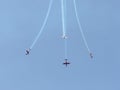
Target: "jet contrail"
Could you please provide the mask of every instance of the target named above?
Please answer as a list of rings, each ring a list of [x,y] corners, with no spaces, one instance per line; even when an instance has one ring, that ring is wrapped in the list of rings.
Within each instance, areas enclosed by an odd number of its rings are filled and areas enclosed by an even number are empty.
[[[42,33],[45,26],[47,22],[48,18],[51,8],[53,0],[51,0],[49,4],[49,7],[45,18],[42,26],[38,34],[35,38],[31,46],[30,45],[30,49],[32,49],[40,36]]]
[[[76,4],[75,0],[73,0],[74,2],[74,6],[76,17],[79,27],[79,29],[81,33],[84,43],[89,53],[91,53],[89,48],[85,37],[83,31],[80,21],[78,16]]]

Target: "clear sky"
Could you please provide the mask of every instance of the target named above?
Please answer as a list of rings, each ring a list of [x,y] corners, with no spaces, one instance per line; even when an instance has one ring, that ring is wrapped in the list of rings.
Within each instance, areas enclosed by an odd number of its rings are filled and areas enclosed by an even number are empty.
[[[67,22],[68,44],[68,58],[71,63],[67,68],[61,64],[64,62],[64,42],[61,38],[62,33],[61,14],[60,0],[54,0],[53,3],[48,21],[43,33],[29,55],[27,57],[25,54],[25,50],[30,47],[35,37],[39,31],[47,11],[50,0],[0,0],[0,90],[120,90],[120,47],[119,49],[120,44],[119,40],[120,36],[120,0],[76,0],[78,12],[82,27],[90,48],[94,55],[94,59],[91,60],[83,42],[78,26],[75,16],[73,5],[73,0],[67,0]]]

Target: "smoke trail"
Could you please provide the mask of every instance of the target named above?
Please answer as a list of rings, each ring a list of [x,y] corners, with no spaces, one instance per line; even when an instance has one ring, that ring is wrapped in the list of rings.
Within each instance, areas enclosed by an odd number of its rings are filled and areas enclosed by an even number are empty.
[[[65,31],[66,27],[65,23],[66,25],[65,20],[65,0],[61,0],[61,6],[62,18],[62,23],[63,35],[64,37],[66,34],[66,29]]]
[[[48,17],[50,12],[53,0],[51,0],[49,4],[49,7],[45,18],[42,26],[38,34],[35,38],[31,46],[30,45],[30,49],[32,49],[40,36],[42,33],[45,26],[47,22]]]
[[[83,31],[81,24],[79,20],[78,13],[77,14],[77,9],[75,0],[73,0],[74,2],[74,6],[76,17],[80,30],[84,43],[89,53],[91,53],[89,48],[85,37]]]
[[[63,35],[64,43],[65,55],[65,59],[67,59],[67,42],[66,29],[66,0],[61,0],[61,5],[62,19],[62,25]]]

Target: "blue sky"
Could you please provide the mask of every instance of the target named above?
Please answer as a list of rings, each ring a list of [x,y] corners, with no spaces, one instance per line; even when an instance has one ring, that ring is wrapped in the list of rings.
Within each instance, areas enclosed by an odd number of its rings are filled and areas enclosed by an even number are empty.
[[[90,59],[87,51],[84,45],[78,26],[75,16],[73,4],[72,0],[67,1],[67,31],[69,39],[68,40],[68,58],[71,63],[71,65],[67,68],[62,65],[64,61],[64,43],[61,38],[62,32],[61,15],[60,0],[54,0],[53,3],[48,21],[43,33],[34,47],[31,52],[29,56],[26,56],[25,53],[26,48],[29,48],[40,29],[48,8],[49,0],[0,0],[0,90],[120,90],[120,71],[119,73],[120,65],[120,54],[119,56],[120,47],[119,49],[120,44],[119,40],[120,36],[120,24],[119,26],[120,18],[120,10],[119,12],[120,4],[119,6],[120,0],[76,0],[78,12],[84,33],[88,42],[89,46],[92,51],[94,55],[94,59],[92,60]]]

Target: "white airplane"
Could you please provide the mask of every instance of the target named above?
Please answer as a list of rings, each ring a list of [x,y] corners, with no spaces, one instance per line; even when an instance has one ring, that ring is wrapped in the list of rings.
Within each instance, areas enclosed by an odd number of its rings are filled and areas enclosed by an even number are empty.
[[[62,36],[63,39],[67,39],[68,37],[65,35]]]

